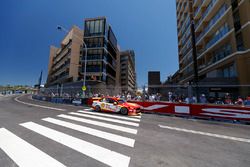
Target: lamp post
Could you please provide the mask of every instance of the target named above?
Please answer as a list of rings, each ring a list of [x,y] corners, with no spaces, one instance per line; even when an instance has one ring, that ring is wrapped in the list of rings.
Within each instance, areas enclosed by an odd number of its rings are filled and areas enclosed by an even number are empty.
[[[83,85],[82,85],[84,89],[86,89],[86,73],[87,59],[87,46],[83,39],[82,39],[77,36],[73,34],[73,36],[82,41],[84,46],[83,48],[85,48],[85,59],[84,68],[84,72]],[[58,25],[57,28],[58,30],[63,31],[67,33],[69,33],[69,31],[65,28],[63,27]],[[83,97],[85,97],[85,90],[83,90],[82,89]],[[82,51],[82,55],[83,57],[83,53]]]

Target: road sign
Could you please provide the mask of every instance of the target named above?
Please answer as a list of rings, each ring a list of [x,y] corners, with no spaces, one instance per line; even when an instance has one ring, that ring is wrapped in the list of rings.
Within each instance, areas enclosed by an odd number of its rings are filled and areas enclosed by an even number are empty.
[[[86,91],[86,86],[82,86],[82,90],[85,91]]]

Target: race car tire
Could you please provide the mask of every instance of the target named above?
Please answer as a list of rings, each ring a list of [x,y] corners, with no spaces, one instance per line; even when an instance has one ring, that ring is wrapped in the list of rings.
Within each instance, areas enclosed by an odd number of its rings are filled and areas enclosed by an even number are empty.
[[[120,113],[123,115],[128,115],[128,109],[126,108],[121,108]]]
[[[100,112],[101,111],[101,107],[97,105],[96,107],[95,105],[95,110],[96,112]]]

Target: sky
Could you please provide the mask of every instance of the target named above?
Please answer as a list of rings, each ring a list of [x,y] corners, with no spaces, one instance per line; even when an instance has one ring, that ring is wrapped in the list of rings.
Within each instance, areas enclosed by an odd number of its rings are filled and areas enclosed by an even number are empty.
[[[32,85],[37,84],[41,70],[43,70],[43,83],[45,83],[47,78],[49,51],[50,45],[59,46],[60,42],[66,34],[56,29],[57,25],[61,25],[69,30],[74,24],[83,29],[84,18],[89,18],[101,16],[106,16],[117,38],[119,44],[122,50],[131,49],[135,50],[136,60],[136,64],[137,82],[139,87],[148,83],[147,74],[148,71],[160,71],[162,82],[166,79],[168,75],[175,73],[178,68],[178,57],[175,0],[2,0],[0,7],[0,17],[1,21],[0,36],[0,85]]]

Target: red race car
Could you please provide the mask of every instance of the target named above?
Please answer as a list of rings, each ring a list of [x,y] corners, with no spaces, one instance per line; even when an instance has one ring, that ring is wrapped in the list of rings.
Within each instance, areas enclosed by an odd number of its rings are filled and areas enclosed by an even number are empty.
[[[92,106],[92,108],[96,111],[100,111],[115,112],[120,113],[124,115],[128,115],[133,116],[142,114],[141,113],[141,106],[133,103],[126,102],[125,100],[113,97],[105,97],[99,100],[93,101]]]

